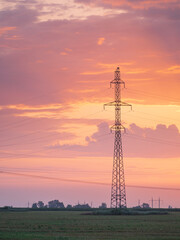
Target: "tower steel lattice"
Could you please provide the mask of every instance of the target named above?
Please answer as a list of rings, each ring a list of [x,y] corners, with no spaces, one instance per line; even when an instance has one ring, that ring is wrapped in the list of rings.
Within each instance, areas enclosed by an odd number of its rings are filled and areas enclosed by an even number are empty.
[[[114,106],[115,108],[115,124],[110,129],[115,131],[114,147],[113,164],[112,178],[111,195],[111,208],[124,208],[127,206],[126,203],[126,196],[125,183],[124,168],[123,159],[122,138],[122,130],[126,130],[122,124],[121,119],[121,107],[124,106],[132,106],[129,104],[121,101],[121,86],[122,84],[125,88],[125,82],[121,80],[119,67],[118,66],[114,73],[114,78],[115,79],[110,82],[110,87],[111,87],[113,83],[115,87],[115,101],[105,104],[104,103],[104,107],[107,106]]]

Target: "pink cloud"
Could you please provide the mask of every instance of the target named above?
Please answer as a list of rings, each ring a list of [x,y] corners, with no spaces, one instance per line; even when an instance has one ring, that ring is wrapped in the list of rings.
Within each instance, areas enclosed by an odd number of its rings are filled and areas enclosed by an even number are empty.
[[[6,33],[15,29],[17,28],[15,27],[1,27],[0,30],[0,36],[1,36]]]
[[[5,38],[1,38],[1,51],[0,60],[1,80],[0,99],[2,104],[16,104],[27,103],[30,98],[33,104],[44,104],[58,102],[82,101],[85,99],[90,99],[90,91],[96,90],[99,101],[106,101],[107,97],[101,89],[109,87],[109,81],[113,75],[113,69],[106,68],[102,69],[101,66],[113,65],[114,63],[133,62],[132,66],[122,66],[122,72],[128,81],[128,86],[135,89],[134,78],[139,77],[143,79],[148,77],[154,80],[139,83],[138,88],[145,90],[149,90],[155,82],[156,91],[166,91],[169,86],[169,79],[165,79],[166,84],[161,84],[161,77],[156,71],[165,69],[169,66],[179,65],[178,59],[179,41],[179,23],[165,20],[156,22],[139,13],[131,12],[110,17],[90,17],[84,21],[72,20],[67,21],[63,20],[49,21],[41,23],[36,21],[40,13],[37,9],[32,10],[22,6],[16,9],[1,12],[0,17],[0,23],[1,27],[14,25],[17,28],[13,30],[13,34],[22,37],[15,41]],[[100,47],[97,43],[98,36],[102,36],[106,39]],[[175,84],[171,84],[172,92],[178,88]],[[80,73],[98,73],[102,72],[105,74],[97,74],[85,75]],[[169,63],[165,66],[165,55]],[[74,90],[73,93],[67,92],[69,88]],[[89,91],[79,92],[78,91],[80,89]],[[139,20],[140,15],[144,20]],[[58,93],[49,94],[54,91]],[[39,97],[46,94],[46,97]],[[91,58],[91,62],[86,60]],[[106,84],[102,84],[102,79]]]
[[[138,127],[134,122],[126,131],[126,134],[122,134],[124,154],[125,157],[157,158],[170,157],[180,157],[180,134],[178,128],[174,125],[170,125],[167,127],[162,124],[157,125],[155,129]],[[58,148],[63,150],[67,149],[70,151],[77,151],[81,155],[105,156],[109,156],[113,154],[113,150],[114,134],[110,134],[108,124],[105,122],[98,125],[98,131],[91,136],[86,137],[87,146],[77,145],[60,145],[58,144],[52,147],[58,149]]]
[[[75,0],[76,2],[80,2],[85,4],[89,4],[92,6],[96,5],[108,7],[127,7],[137,9],[157,8],[166,8],[170,6],[175,7],[180,6],[178,0],[155,0],[157,1],[149,0],[151,1],[147,0],[90,0],[86,1],[82,0]]]

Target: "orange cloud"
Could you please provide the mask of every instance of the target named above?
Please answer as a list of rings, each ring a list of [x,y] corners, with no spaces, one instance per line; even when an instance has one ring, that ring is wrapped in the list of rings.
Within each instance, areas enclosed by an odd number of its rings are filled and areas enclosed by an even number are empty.
[[[87,72],[83,72],[79,74],[83,75],[96,75],[108,73],[112,72],[112,70],[106,70],[102,71],[93,71],[89,72],[91,71]]]
[[[66,52],[61,52],[60,54],[64,56],[69,54]]]
[[[137,103],[137,104],[145,102],[145,101],[141,99],[129,98],[125,98],[124,101],[129,102]]]
[[[174,65],[176,66],[172,66],[166,69],[157,71],[158,73],[171,74],[180,74],[180,65]]]
[[[43,60],[37,60],[36,63],[43,63]]]
[[[128,71],[123,71],[127,74],[138,74],[145,73],[149,70],[147,69],[132,69]]]
[[[5,38],[5,39],[10,40],[20,40],[24,38],[22,37],[17,35],[13,35],[13,36]]]
[[[98,45],[102,45],[104,43],[105,39],[104,37],[100,37],[102,38],[98,38],[98,42],[97,43]]]
[[[109,68],[113,70],[117,67],[115,66],[127,66],[135,64],[132,62],[122,62],[120,63],[98,63],[97,66],[99,66],[103,68]]]
[[[17,116],[23,117],[36,118],[44,118],[55,119],[59,119],[62,117],[58,115],[60,114],[49,112],[51,111],[42,111],[40,112],[26,112],[19,114],[14,115]]]
[[[79,73],[82,75],[97,75],[109,73],[112,73],[115,68],[115,66],[118,66],[116,65],[115,64],[113,69],[109,69],[101,71],[91,71]],[[140,74],[145,73],[149,70],[148,69],[144,69],[136,68],[138,69],[134,68],[136,69],[130,69],[128,70],[124,69],[123,72],[127,74]]]
[[[66,51],[71,52],[72,52],[72,49],[68,48],[65,48]]]
[[[60,104],[52,104],[37,106],[30,106],[22,104],[18,104],[20,105],[10,105],[3,107],[1,105],[0,110],[2,107],[2,109],[4,108],[9,109],[13,109],[25,111],[44,110],[52,110],[59,109],[63,106]]]
[[[69,52],[72,52],[72,49],[68,48],[63,49],[66,51],[59,53],[64,56],[67,55],[68,55]]]
[[[72,89],[67,89],[67,92],[71,92],[80,93],[89,93],[93,92],[93,93],[98,90],[92,89],[84,89],[80,90]]]
[[[137,9],[146,9],[152,7],[154,7],[165,8],[165,4],[170,4],[177,3],[179,6],[179,1],[177,0],[155,0],[157,1],[151,0],[139,0],[135,1],[121,0],[101,0],[102,3],[107,4],[114,7],[123,6],[128,6]]]
[[[63,116],[62,115],[58,110],[62,110],[62,105],[60,104],[52,104],[44,105],[34,106],[30,106],[22,104],[18,104],[20,105],[9,105],[2,108],[7,109],[11,109],[18,110],[22,111],[22,113],[18,113],[14,115],[16,116],[23,117],[36,118],[40,118],[55,119],[59,119]]]
[[[120,63],[97,63],[96,65],[98,68],[99,70],[99,67],[104,69],[105,70],[95,71],[82,72],[81,75],[98,75],[108,73],[113,73],[117,66],[129,66],[134,64],[131,62],[122,62]],[[125,72],[130,74],[133,73],[142,73],[143,70],[143,72],[146,70],[137,69],[133,70],[132,70],[128,72]]]
[[[61,70],[63,71],[67,71],[69,69],[66,67],[62,67]]]
[[[4,27],[0,28],[0,36],[1,36],[7,32],[13,30],[17,28],[15,27]]]

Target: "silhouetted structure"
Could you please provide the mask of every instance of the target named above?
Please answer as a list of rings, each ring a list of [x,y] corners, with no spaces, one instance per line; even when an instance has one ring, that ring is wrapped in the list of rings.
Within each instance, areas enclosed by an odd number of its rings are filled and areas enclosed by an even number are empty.
[[[120,78],[120,70],[118,66],[114,74],[114,78],[115,79],[110,82],[110,86],[115,85],[115,101],[106,104],[103,106],[114,106],[115,108],[115,125],[110,128],[115,131],[114,151],[113,164],[112,178],[111,197],[111,207],[114,208],[122,208],[126,207],[126,198],[125,183],[124,170],[123,159],[122,142],[121,131],[125,129],[121,121],[121,106],[131,106],[131,105],[121,101],[121,85],[125,85],[124,81]]]
[[[73,206],[73,208],[86,209],[92,208],[88,205],[90,204],[80,204],[78,203],[77,205]]]
[[[160,199],[156,200],[152,198],[151,201],[151,205],[153,209],[154,205],[154,202],[158,202],[158,208],[161,208],[161,202],[162,202],[164,201],[159,198]]]
[[[150,207],[148,203],[142,203],[144,204],[133,207],[135,209],[147,208],[151,208]]]
[[[148,203],[144,203],[140,206],[143,208],[150,208],[149,204]]]
[[[48,202],[48,207],[51,208],[65,208],[63,202],[59,202],[59,200],[53,200]]]
[[[72,209],[72,205],[70,204],[68,204],[66,208],[68,209]]]
[[[107,204],[106,203],[102,203],[99,207],[99,208],[103,209],[107,208]]]

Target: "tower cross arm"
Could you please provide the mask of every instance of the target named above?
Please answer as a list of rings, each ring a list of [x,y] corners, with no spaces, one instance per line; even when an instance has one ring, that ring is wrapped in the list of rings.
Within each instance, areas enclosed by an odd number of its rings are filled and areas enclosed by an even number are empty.
[[[110,82],[110,88],[112,84],[123,84],[125,88],[125,82],[119,78],[117,79],[115,79]]]
[[[111,125],[111,129],[110,127],[111,132],[114,131],[119,131],[124,130],[124,132],[126,132],[125,129],[126,130],[124,126],[121,124],[116,124],[112,126]]]
[[[104,104],[104,109],[108,106],[113,106],[117,107],[126,106],[130,106],[132,111],[132,105],[125,102],[119,101],[114,101],[112,102],[111,102]]]

